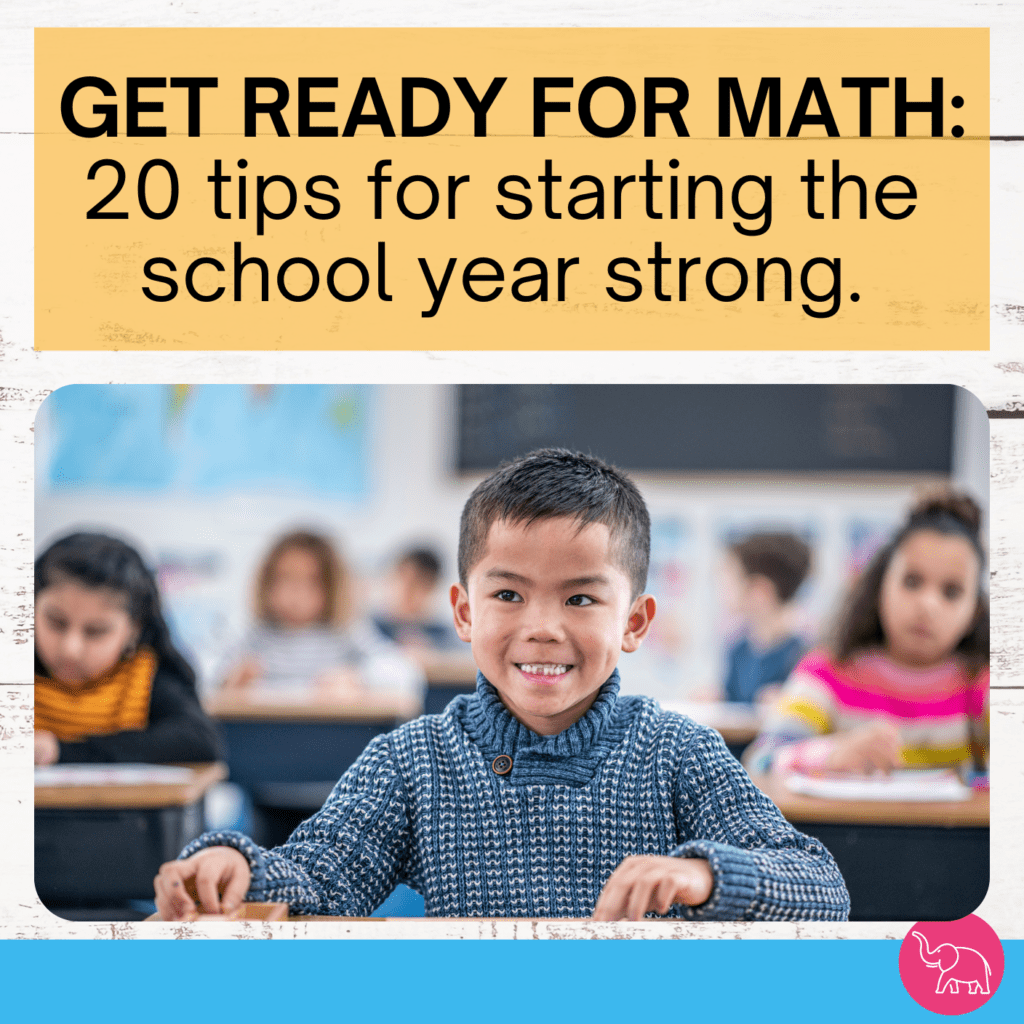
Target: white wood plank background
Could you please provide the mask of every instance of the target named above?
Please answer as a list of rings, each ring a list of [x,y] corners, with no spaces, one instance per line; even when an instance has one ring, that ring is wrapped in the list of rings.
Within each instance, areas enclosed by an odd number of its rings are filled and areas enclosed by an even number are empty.
[[[804,0],[616,3],[609,0],[478,2],[443,0],[427,5],[409,0],[341,4],[314,0],[256,0],[101,2],[1,0],[0,15],[0,429],[0,823],[0,937],[199,937],[225,934],[224,927],[67,924],[54,918],[37,902],[32,882],[31,685],[33,510],[33,419],[50,390],[71,382],[481,382],[947,382],[965,385],[998,417],[991,420],[993,679],[992,885],[980,912],[1003,939],[1024,937],[1024,630],[1024,418],[1024,386],[1024,140],[991,142],[991,352],[987,353],[745,353],[741,361],[729,353],[590,353],[584,361],[574,354],[448,353],[36,353],[32,346],[32,29],[36,26],[434,26],[438,25],[639,26],[981,26],[991,27],[991,135],[1024,137],[1024,3],[887,0],[841,3]],[[636,925],[457,923],[442,920],[410,924],[236,925],[232,931],[245,936],[386,938],[405,937],[823,937],[903,939],[907,924],[789,925]]]

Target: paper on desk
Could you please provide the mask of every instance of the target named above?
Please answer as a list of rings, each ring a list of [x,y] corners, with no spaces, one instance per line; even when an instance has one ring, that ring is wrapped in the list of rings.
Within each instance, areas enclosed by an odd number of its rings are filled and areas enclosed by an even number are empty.
[[[55,765],[35,768],[35,787],[46,787],[122,785],[173,785],[187,783],[191,777],[191,770],[183,767],[160,765],[123,763],[119,764],[75,764]]]
[[[870,777],[856,776],[790,774],[784,783],[791,792],[827,799],[846,800],[930,802],[965,801],[971,796],[971,789],[963,785],[953,769],[920,770],[904,769],[893,771],[889,776],[879,775]]]

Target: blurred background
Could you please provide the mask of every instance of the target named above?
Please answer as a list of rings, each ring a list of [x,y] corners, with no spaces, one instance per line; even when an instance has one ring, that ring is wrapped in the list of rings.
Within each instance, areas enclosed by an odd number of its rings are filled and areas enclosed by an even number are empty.
[[[581,448],[632,472],[652,512],[652,563],[648,587],[660,608],[649,643],[621,664],[625,690],[679,701],[720,680],[726,648],[737,632],[722,594],[722,554],[728,543],[757,530],[785,530],[799,535],[813,548],[813,569],[797,598],[799,628],[810,640],[832,611],[847,581],[900,522],[915,491],[941,480],[963,487],[988,509],[988,424],[983,406],[964,389],[940,385],[763,386],[751,385],[210,385],[74,385],[57,390],[44,402],[36,422],[36,550],[73,529],[103,529],[134,543],[156,570],[176,636],[209,691],[226,651],[251,621],[253,574],[273,538],[295,527],[310,527],[332,536],[358,577],[360,605],[371,613],[386,600],[385,575],[394,558],[412,546],[427,545],[442,555],[442,583],[434,596],[436,619],[447,620],[447,585],[454,581],[459,513],[471,489],[502,460],[547,444]]]

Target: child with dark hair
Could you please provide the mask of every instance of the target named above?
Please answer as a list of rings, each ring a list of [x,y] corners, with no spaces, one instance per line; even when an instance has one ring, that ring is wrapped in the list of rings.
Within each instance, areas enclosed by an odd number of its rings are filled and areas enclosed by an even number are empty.
[[[804,642],[793,632],[792,603],[810,568],[811,551],[805,542],[790,533],[755,533],[729,546],[724,578],[731,608],[743,620],[743,635],[729,648],[723,694],[727,701],[750,703],[767,700],[775,696],[805,651]]]
[[[439,582],[442,565],[439,555],[433,549],[422,547],[418,547],[409,550],[398,560],[398,564],[407,565],[416,570],[425,586],[433,587]]]
[[[422,672],[367,621],[353,614],[352,577],[330,540],[315,532],[297,529],[278,538],[265,556],[255,578],[255,622],[229,660],[231,666],[224,677],[224,688],[238,690],[255,683],[271,688],[297,684],[339,697],[355,696],[367,690],[417,693],[423,685]]]
[[[428,915],[585,917],[638,920],[650,912],[691,919],[843,920],[849,911],[846,889],[830,855],[819,842],[794,831],[728,752],[720,735],[643,697],[620,697],[617,661],[642,644],[655,613],[655,599],[644,592],[649,556],[649,518],[641,493],[621,472],[594,458],[560,449],[541,449],[502,467],[476,487],[463,510],[458,577],[450,592],[456,630],[471,646],[479,671],[477,693],[455,698],[442,715],[426,716],[373,740],[335,788],[324,807],[275,850],[262,850],[238,832],[208,833],[187,848],[179,861],[163,865],[155,883],[161,917],[180,920],[201,904],[205,911],[232,910],[243,898],[287,901],[298,914],[362,915],[371,911],[400,880],[424,895]]]
[[[460,644],[450,622],[440,622],[435,618],[433,604],[441,577],[442,563],[439,555],[432,548],[421,546],[408,549],[395,559],[385,582],[387,604],[374,618],[375,624],[384,635],[407,651],[412,657],[423,656],[429,661],[429,652],[446,652]]]
[[[135,549],[115,538],[95,533],[77,533],[53,543],[35,562],[35,764],[62,762],[204,762],[216,760],[220,750],[215,727],[202,710],[196,694],[194,671],[173,645],[161,608],[155,579]]]
[[[905,524],[877,554],[856,581],[836,621],[828,644],[801,660],[783,691],[773,718],[744,758],[753,771],[826,770],[868,773],[902,767],[947,767],[985,760],[981,749],[987,745],[989,630],[988,601],[982,588],[984,553],[980,537],[980,511],[973,499],[952,490],[926,496],[912,509]]]

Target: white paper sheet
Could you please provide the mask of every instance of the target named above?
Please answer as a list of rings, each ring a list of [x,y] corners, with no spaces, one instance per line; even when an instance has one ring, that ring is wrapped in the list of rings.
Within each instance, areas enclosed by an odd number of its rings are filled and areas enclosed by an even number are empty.
[[[187,783],[191,776],[191,770],[183,767],[160,765],[123,763],[119,764],[77,764],[55,765],[35,768],[35,787],[44,787],[123,785],[170,785]]]
[[[794,773],[786,777],[786,786],[791,792],[833,800],[915,801],[933,802],[964,801],[970,797],[972,791],[962,783],[954,772],[948,769],[928,770],[895,770],[889,776],[879,775],[870,777],[856,776],[812,776]]]

